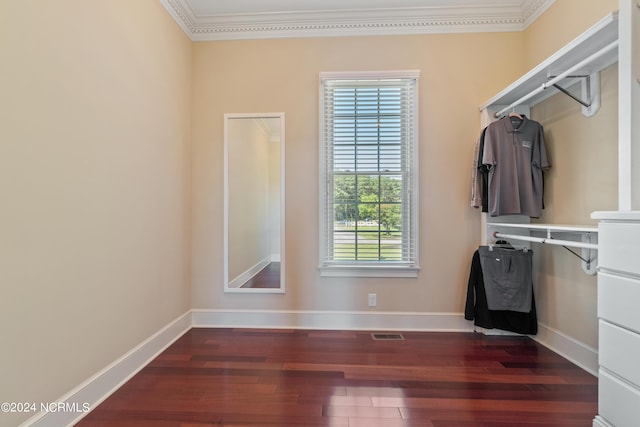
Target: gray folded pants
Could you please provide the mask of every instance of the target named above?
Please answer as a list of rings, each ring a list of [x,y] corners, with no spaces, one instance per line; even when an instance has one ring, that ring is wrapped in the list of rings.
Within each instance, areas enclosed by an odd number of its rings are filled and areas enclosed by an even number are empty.
[[[527,313],[531,311],[532,290],[532,251],[526,251],[509,248],[480,246],[479,252],[488,307],[491,310],[507,310]]]

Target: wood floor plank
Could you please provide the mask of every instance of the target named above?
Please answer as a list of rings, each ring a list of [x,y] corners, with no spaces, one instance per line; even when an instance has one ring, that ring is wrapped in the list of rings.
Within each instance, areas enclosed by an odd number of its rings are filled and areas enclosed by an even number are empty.
[[[418,398],[385,398],[373,397],[372,402],[374,407],[385,408],[389,407],[396,408],[414,408],[435,410],[436,409],[449,409],[453,411],[461,411],[465,410],[478,411],[501,411],[507,407],[514,411],[526,413],[542,411],[556,413],[590,413],[592,406],[589,402],[563,402],[493,399],[473,399],[468,401],[460,399]]]
[[[239,329],[232,328],[204,329],[190,330],[78,423],[82,427],[124,426],[195,427],[210,425],[242,427],[443,427],[590,426],[597,411],[597,378],[526,337],[493,337],[470,333],[437,333],[403,332],[404,340],[393,341],[373,340],[370,331],[322,331]]]

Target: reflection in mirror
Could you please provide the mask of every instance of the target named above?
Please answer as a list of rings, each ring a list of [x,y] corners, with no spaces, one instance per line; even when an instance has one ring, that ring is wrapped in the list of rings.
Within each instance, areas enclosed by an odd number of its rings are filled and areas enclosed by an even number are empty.
[[[268,113],[264,114],[228,114],[224,116],[225,141],[224,254],[224,276],[225,292],[284,293],[283,263],[284,243],[284,113]]]

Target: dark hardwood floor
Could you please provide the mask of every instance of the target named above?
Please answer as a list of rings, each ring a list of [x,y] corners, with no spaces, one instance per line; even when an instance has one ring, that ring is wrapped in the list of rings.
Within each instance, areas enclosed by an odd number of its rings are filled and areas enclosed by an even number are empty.
[[[241,288],[280,288],[280,262],[272,262],[241,286]]]
[[[526,337],[494,337],[470,333],[403,333],[405,340],[391,341],[373,340],[368,332],[332,331],[222,329],[192,329],[178,340],[82,420],[78,426],[157,426],[161,427],[240,426],[300,427],[304,426],[349,427],[556,426],[590,426],[597,411],[597,378]]]

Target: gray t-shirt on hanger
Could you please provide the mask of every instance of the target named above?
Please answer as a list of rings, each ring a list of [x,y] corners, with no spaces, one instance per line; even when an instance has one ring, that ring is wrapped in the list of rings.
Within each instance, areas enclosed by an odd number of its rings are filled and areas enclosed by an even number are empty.
[[[483,163],[489,167],[489,214],[492,216],[520,214],[535,218],[541,217],[543,205],[543,169],[550,167],[547,157],[542,126],[537,121],[529,120],[525,115],[521,118],[508,116],[490,124],[486,129],[483,156]]]

